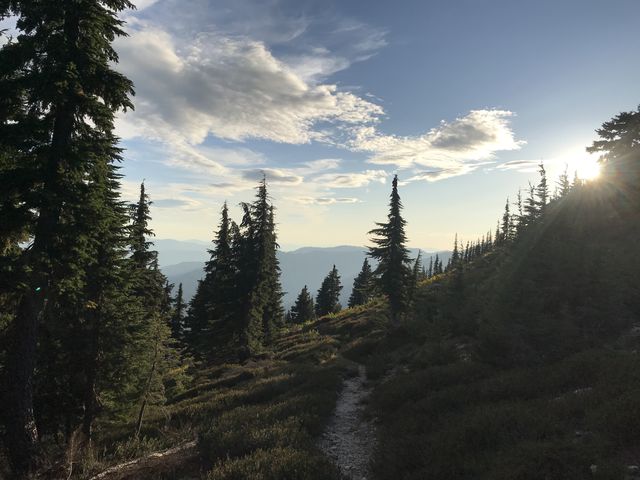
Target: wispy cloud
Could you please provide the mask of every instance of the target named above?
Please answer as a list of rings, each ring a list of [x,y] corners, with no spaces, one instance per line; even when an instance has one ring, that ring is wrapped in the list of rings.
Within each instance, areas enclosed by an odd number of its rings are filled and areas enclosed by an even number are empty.
[[[496,156],[497,152],[520,149],[524,142],[516,139],[509,122],[512,112],[503,110],[475,110],[450,122],[442,121],[438,126],[419,136],[409,137],[381,134],[374,125],[356,129],[350,145],[352,149],[370,153],[369,163],[384,165],[393,165],[399,168],[420,167],[430,167],[420,174],[426,179],[441,179],[470,172],[479,165]]]
[[[149,25],[131,30],[131,36],[118,42],[122,70],[133,79],[137,87],[137,109],[122,118],[128,127],[120,130],[125,134],[161,138],[170,132],[174,135],[180,135],[190,143],[202,143],[210,133],[219,138],[238,141],[253,138],[292,144],[306,143],[321,138],[322,133],[315,127],[322,122],[336,122],[350,124],[361,124],[375,121],[382,112],[382,108],[349,92],[339,90],[335,85],[308,83],[290,67],[273,56],[264,43],[249,39],[202,33],[189,44],[178,46],[165,30]]]
[[[533,172],[537,170],[541,160],[514,160],[499,164],[494,168],[501,170],[513,170],[523,172]]]
[[[290,171],[272,168],[265,168],[259,169],[242,170],[242,178],[255,183],[265,178],[268,183],[275,184],[289,184],[294,185],[302,183],[303,177]]]
[[[383,170],[366,170],[362,172],[339,173],[333,174],[326,174],[320,175],[313,180],[330,188],[357,188],[366,186],[373,182],[384,183],[388,177],[388,173]]]
[[[330,205],[343,203],[344,204],[351,204],[360,202],[359,198],[347,197],[297,197],[292,199],[299,203],[309,205]]]

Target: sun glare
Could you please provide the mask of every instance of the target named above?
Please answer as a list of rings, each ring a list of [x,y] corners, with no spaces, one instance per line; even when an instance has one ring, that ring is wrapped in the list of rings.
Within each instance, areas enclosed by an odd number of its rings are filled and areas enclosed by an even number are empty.
[[[576,166],[578,177],[584,180],[592,180],[598,177],[600,173],[600,165],[595,158],[586,158]]]
[[[598,161],[598,155],[592,155],[585,152],[582,150],[566,156],[564,163],[567,167],[567,173],[572,178],[575,172],[579,178],[583,180],[594,180],[598,178],[600,174],[600,165]]]

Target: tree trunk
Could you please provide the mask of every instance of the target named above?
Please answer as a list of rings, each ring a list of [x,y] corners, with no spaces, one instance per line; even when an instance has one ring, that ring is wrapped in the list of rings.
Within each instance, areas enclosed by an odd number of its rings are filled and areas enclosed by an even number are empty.
[[[155,373],[159,354],[159,335],[156,335],[156,340],[154,350],[154,356],[149,375],[146,385],[141,406],[139,413],[138,418],[136,425],[136,430],[135,435],[136,439],[139,435],[142,427],[143,419],[146,408],[151,387]]]
[[[38,324],[50,289],[51,275],[52,246],[59,223],[63,204],[61,184],[67,173],[66,155],[71,142],[74,125],[75,102],[73,101],[75,93],[70,91],[67,99],[59,104],[54,122],[49,155],[47,160],[42,199],[36,224],[33,247],[25,252],[23,265],[34,272],[26,291],[22,294],[13,324],[13,336],[7,358],[8,402],[6,409],[8,427],[6,443],[9,447],[10,460],[17,475],[23,475],[33,469],[34,459],[38,436],[33,407],[33,389],[36,355]],[[65,23],[65,35],[68,41],[70,56],[76,49],[79,26],[78,12],[71,12]]]
[[[7,358],[7,403],[6,408],[7,446],[12,466],[17,477],[28,474],[33,468],[34,455],[38,438],[38,434],[33,409],[33,389],[36,354],[38,319],[43,307],[45,288],[37,292],[31,290],[24,294],[19,304],[17,314],[12,328],[10,345]]]

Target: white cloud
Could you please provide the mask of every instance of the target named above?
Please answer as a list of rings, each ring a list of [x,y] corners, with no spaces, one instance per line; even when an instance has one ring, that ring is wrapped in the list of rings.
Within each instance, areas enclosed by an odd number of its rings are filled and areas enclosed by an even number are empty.
[[[479,164],[495,157],[496,152],[519,149],[524,142],[516,140],[508,119],[514,114],[504,110],[473,110],[466,115],[451,122],[442,121],[438,127],[432,129],[423,135],[414,137],[405,137],[381,134],[372,126],[354,129],[354,135],[351,141],[351,148],[357,151],[369,152],[371,156],[369,162],[374,164],[389,165],[405,168],[419,166],[431,169],[422,175],[429,179],[439,179],[470,172]]]
[[[0,18],[0,47],[8,43],[9,39],[14,37],[20,34],[16,28],[17,17],[13,16],[10,16],[5,18]]]
[[[538,170],[540,162],[540,160],[514,160],[512,161],[505,162],[496,166],[497,169],[504,170],[513,170],[521,172],[533,172]]]
[[[242,171],[242,177],[244,180],[248,180],[255,183],[265,178],[268,183],[273,184],[283,184],[296,185],[302,183],[303,177],[289,170],[278,169],[274,168],[263,168],[261,169],[251,169]]]
[[[191,44],[178,46],[167,32],[150,25],[142,25],[142,29],[133,30],[130,37],[117,41],[121,68],[136,84],[136,110],[126,115],[119,133],[124,136],[142,136],[158,139],[168,135],[181,137],[191,144],[202,143],[209,134],[224,139],[239,141],[254,138],[293,144],[307,143],[323,136],[317,126],[321,122],[356,124],[373,123],[382,112],[382,108],[349,92],[339,91],[335,85],[309,83],[292,69],[272,55],[264,43],[242,38],[211,34],[200,34]]]
[[[314,183],[315,182],[328,188],[357,188],[366,186],[373,182],[385,183],[388,173],[383,170],[366,170],[362,172],[352,173],[323,174],[314,178]]]
[[[414,172],[413,176],[400,182],[402,184],[406,184],[417,181],[426,181],[433,182],[469,173],[475,169],[477,165],[467,165],[469,164],[446,169],[438,169]]]
[[[134,3],[136,7],[137,10],[140,11],[144,9],[149,7],[154,4],[159,0],[135,0],[131,3]]]
[[[299,197],[292,199],[295,201],[302,204],[309,205],[320,205],[347,204],[359,203],[361,201],[359,199],[351,197]]]
[[[323,172],[327,170],[333,170],[339,168],[342,162],[341,159],[331,158],[327,158],[325,159],[320,159],[307,162],[304,163],[305,167],[301,169],[308,173],[316,173]]]

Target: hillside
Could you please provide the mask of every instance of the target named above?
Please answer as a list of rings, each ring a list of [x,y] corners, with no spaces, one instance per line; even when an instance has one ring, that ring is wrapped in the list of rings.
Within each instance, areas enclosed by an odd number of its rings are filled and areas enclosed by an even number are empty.
[[[307,285],[314,294],[318,290],[324,276],[335,264],[340,274],[343,287],[340,297],[341,305],[346,306],[352,289],[353,281],[360,270],[365,257],[366,248],[353,246],[323,247],[305,247],[292,251],[278,251],[281,273],[281,278],[285,294],[283,301],[285,308],[291,307],[302,286]],[[154,242],[159,254],[163,272],[174,285],[183,284],[184,298],[188,300],[195,294],[197,283],[203,276],[203,267],[208,247],[188,242],[160,240]],[[431,252],[421,249],[424,260],[428,263],[429,257],[437,255],[446,263],[451,255],[450,251]],[[176,264],[167,264],[165,258],[202,259],[198,261],[182,261]],[[418,249],[410,249],[412,259],[418,255]],[[200,248],[197,258],[193,254],[193,250]]]
[[[131,467],[99,478],[338,479],[340,472],[327,458],[347,462],[347,473],[358,464],[356,442],[373,445],[372,474],[375,479],[533,479],[635,478],[640,438],[640,362],[638,358],[640,305],[638,246],[624,240],[640,236],[637,207],[611,210],[612,195],[605,187],[584,187],[552,205],[539,224],[528,228],[515,243],[498,248],[469,263],[462,272],[435,276],[420,283],[412,311],[399,328],[391,328],[385,304],[381,300],[282,331],[271,351],[244,363],[195,364],[191,383],[165,405],[150,408],[138,442],[132,442],[128,434],[134,425],[106,428],[97,441],[103,453],[77,467],[80,478],[88,478],[111,465],[183,444],[183,450],[145,468]],[[342,390],[358,388],[358,370],[365,371],[372,392],[366,415],[365,439],[350,437],[346,458],[335,452],[339,442],[327,447],[321,437],[341,415],[331,417]]]
[[[637,331],[640,320],[639,246],[628,239],[640,238],[640,216],[636,205],[620,195],[618,189],[606,184],[583,187],[550,208],[540,223],[524,232],[518,240],[475,261],[460,274],[431,279],[422,285],[413,313],[403,330],[411,340],[399,345],[376,345],[377,363],[400,372],[374,392],[371,414],[381,419],[379,447],[374,460],[375,479],[451,479],[455,478],[532,479],[637,478],[640,440],[640,362],[637,353],[640,343]]]
[[[628,55],[640,47],[637,24],[640,2],[507,2],[374,2],[107,0],[0,0],[0,480],[640,480],[640,105],[634,110],[640,66]],[[451,252],[410,249],[409,245],[451,245]],[[282,251],[283,246],[341,245]],[[583,141],[595,127],[595,139],[585,150]]]
[[[240,479],[259,478],[267,480],[297,479],[338,480],[340,474],[321,452],[318,440],[331,416],[344,380],[358,375],[358,362],[365,358],[363,347],[368,341],[384,337],[388,329],[388,319],[380,301],[363,308],[353,309],[303,325],[289,327],[275,343],[271,353],[242,364],[232,363],[212,365],[198,364],[191,385],[164,406],[150,409],[138,442],[129,437],[134,424],[120,425],[116,428],[105,425],[105,433],[96,438],[96,451],[101,453],[77,465],[73,472],[78,478],[134,479],[181,479],[196,478],[219,479]],[[160,461],[149,461],[130,464],[133,459],[180,445],[188,447]],[[64,465],[56,464],[49,468],[51,476],[63,470]],[[197,438],[195,449],[188,443]]]

